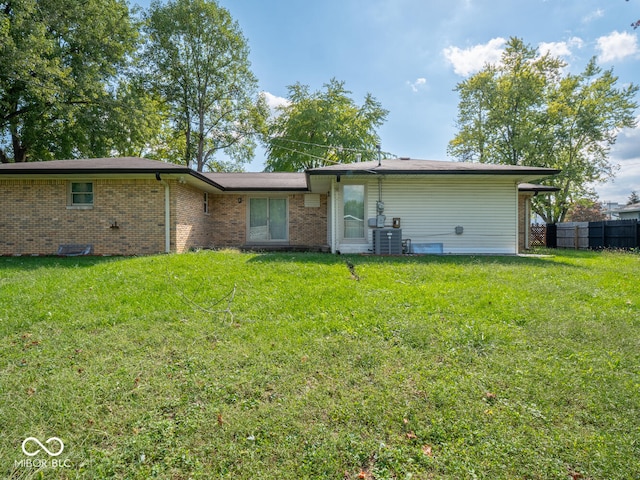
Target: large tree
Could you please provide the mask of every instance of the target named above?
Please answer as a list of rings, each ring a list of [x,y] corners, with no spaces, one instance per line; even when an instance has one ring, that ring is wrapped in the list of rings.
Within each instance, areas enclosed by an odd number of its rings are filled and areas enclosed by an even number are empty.
[[[362,105],[358,105],[350,96],[351,92],[345,89],[344,82],[332,78],[321,91],[311,92],[308,86],[297,83],[288,87],[288,102],[278,108],[276,114],[269,123],[268,134],[266,141],[268,157],[266,171],[297,171],[337,163],[345,163],[375,159],[378,153],[377,146],[381,141],[375,129],[383,124],[388,113],[372,95],[367,94]]]
[[[200,171],[206,168],[214,170],[238,168],[241,164],[251,159],[255,148],[255,136],[262,128],[267,112],[266,104],[257,92],[257,81],[250,68],[248,45],[237,23],[231,17],[228,11],[211,0],[173,0],[165,4],[154,2],[145,16],[146,32],[144,55],[149,85],[164,99],[169,107],[169,118],[174,144],[182,147],[181,162]]]
[[[508,43],[500,63],[496,65],[489,65],[457,86],[460,97],[458,116],[459,133],[449,142],[449,154],[462,160],[504,164],[548,167],[562,169],[561,174],[546,180],[547,184],[557,186],[560,190],[552,195],[535,197],[533,204],[534,209],[546,222],[553,223],[564,219],[571,204],[576,200],[591,195],[590,184],[607,180],[615,173],[607,155],[621,128],[636,126],[634,112],[637,106],[634,100],[638,87],[632,84],[622,88],[616,87],[617,79],[610,70],[602,71],[592,59],[581,74],[564,74],[563,69],[566,65],[559,59],[548,55],[540,56],[536,49],[524,44],[520,39],[512,38]]]
[[[0,0],[0,162],[14,162],[105,155],[113,152],[120,129],[109,130],[104,123],[118,103],[118,78],[136,46],[138,28],[131,20],[126,0]],[[126,119],[133,125],[136,112],[130,112]]]

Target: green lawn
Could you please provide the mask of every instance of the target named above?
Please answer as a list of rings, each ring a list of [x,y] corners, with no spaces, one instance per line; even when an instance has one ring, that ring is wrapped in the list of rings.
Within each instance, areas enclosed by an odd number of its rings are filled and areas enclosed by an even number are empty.
[[[138,258],[0,258],[0,478],[334,479],[627,479],[640,478],[640,258],[638,254],[557,251],[546,257],[387,257],[207,252]],[[56,453],[56,436],[64,442],[64,452],[52,458],[43,450],[30,458],[23,453],[21,444],[32,436]],[[31,454],[40,447],[30,440],[25,447]],[[351,274],[346,262],[352,262],[358,279]]]

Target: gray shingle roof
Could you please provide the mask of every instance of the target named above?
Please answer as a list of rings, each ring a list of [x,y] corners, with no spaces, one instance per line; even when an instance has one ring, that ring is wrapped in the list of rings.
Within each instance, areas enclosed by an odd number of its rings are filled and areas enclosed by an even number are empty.
[[[640,203],[636,203],[628,205],[627,205],[616,210],[614,211],[619,212],[636,212],[640,211]]]
[[[273,172],[263,172],[259,173],[251,172],[243,172],[241,173],[204,173],[203,175],[212,180],[223,187],[225,191],[308,191],[305,173]]]
[[[83,173],[87,172],[102,173],[148,173],[158,171],[177,173],[187,173],[191,170],[184,166],[159,161],[136,157],[117,157],[115,158],[102,158],[46,161],[42,162],[33,162],[0,164],[0,174],[7,173],[15,174],[20,173]]]
[[[382,160],[380,165],[375,161],[335,165],[310,169],[306,172],[311,175],[327,175],[363,173],[406,174],[489,174],[498,175],[502,174],[513,175],[535,175],[546,176],[556,174],[559,170],[537,167],[504,165],[480,163],[458,162],[429,160],[407,159],[388,159]]]
[[[308,176],[323,176],[357,174],[462,174],[517,175],[541,177],[552,175],[560,171],[554,169],[531,167],[457,162],[408,159],[384,159],[379,166],[377,161],[335,165],[310,169],[304,173],[274,172],[263,172],[223,173],[213,172],[201,173],[184,166],[136,157],[119,157],[115,158],[103,158],[0,164],[0,175],[16,175],[55,174],[59,175],[80,174],[149,174],[158,173],[188,175],[223,191],[309,191]]]

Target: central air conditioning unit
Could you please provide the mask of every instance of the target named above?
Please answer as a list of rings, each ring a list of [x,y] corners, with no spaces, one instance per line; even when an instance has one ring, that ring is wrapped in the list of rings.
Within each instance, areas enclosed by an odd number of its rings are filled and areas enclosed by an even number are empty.
[[[391,229],[375,229],[372,231],[373,239],[373,253],[377,255],[383,255],[387,254],[392,255],[397,255],[402,254],[402,230],[390,228]]]

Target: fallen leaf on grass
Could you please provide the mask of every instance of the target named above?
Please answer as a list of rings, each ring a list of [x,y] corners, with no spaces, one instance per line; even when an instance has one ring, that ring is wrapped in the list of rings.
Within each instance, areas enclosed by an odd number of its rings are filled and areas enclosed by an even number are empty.
[[[423,454],[428,456],[431,457],[433,456],[432,447],[429,445],[424,445],[423,444],[422,449]]]
[[[413,431],[409,431],[411,432],[406,433],[406,437],[409,439],[416,439],[417,437],[417,436]]]

